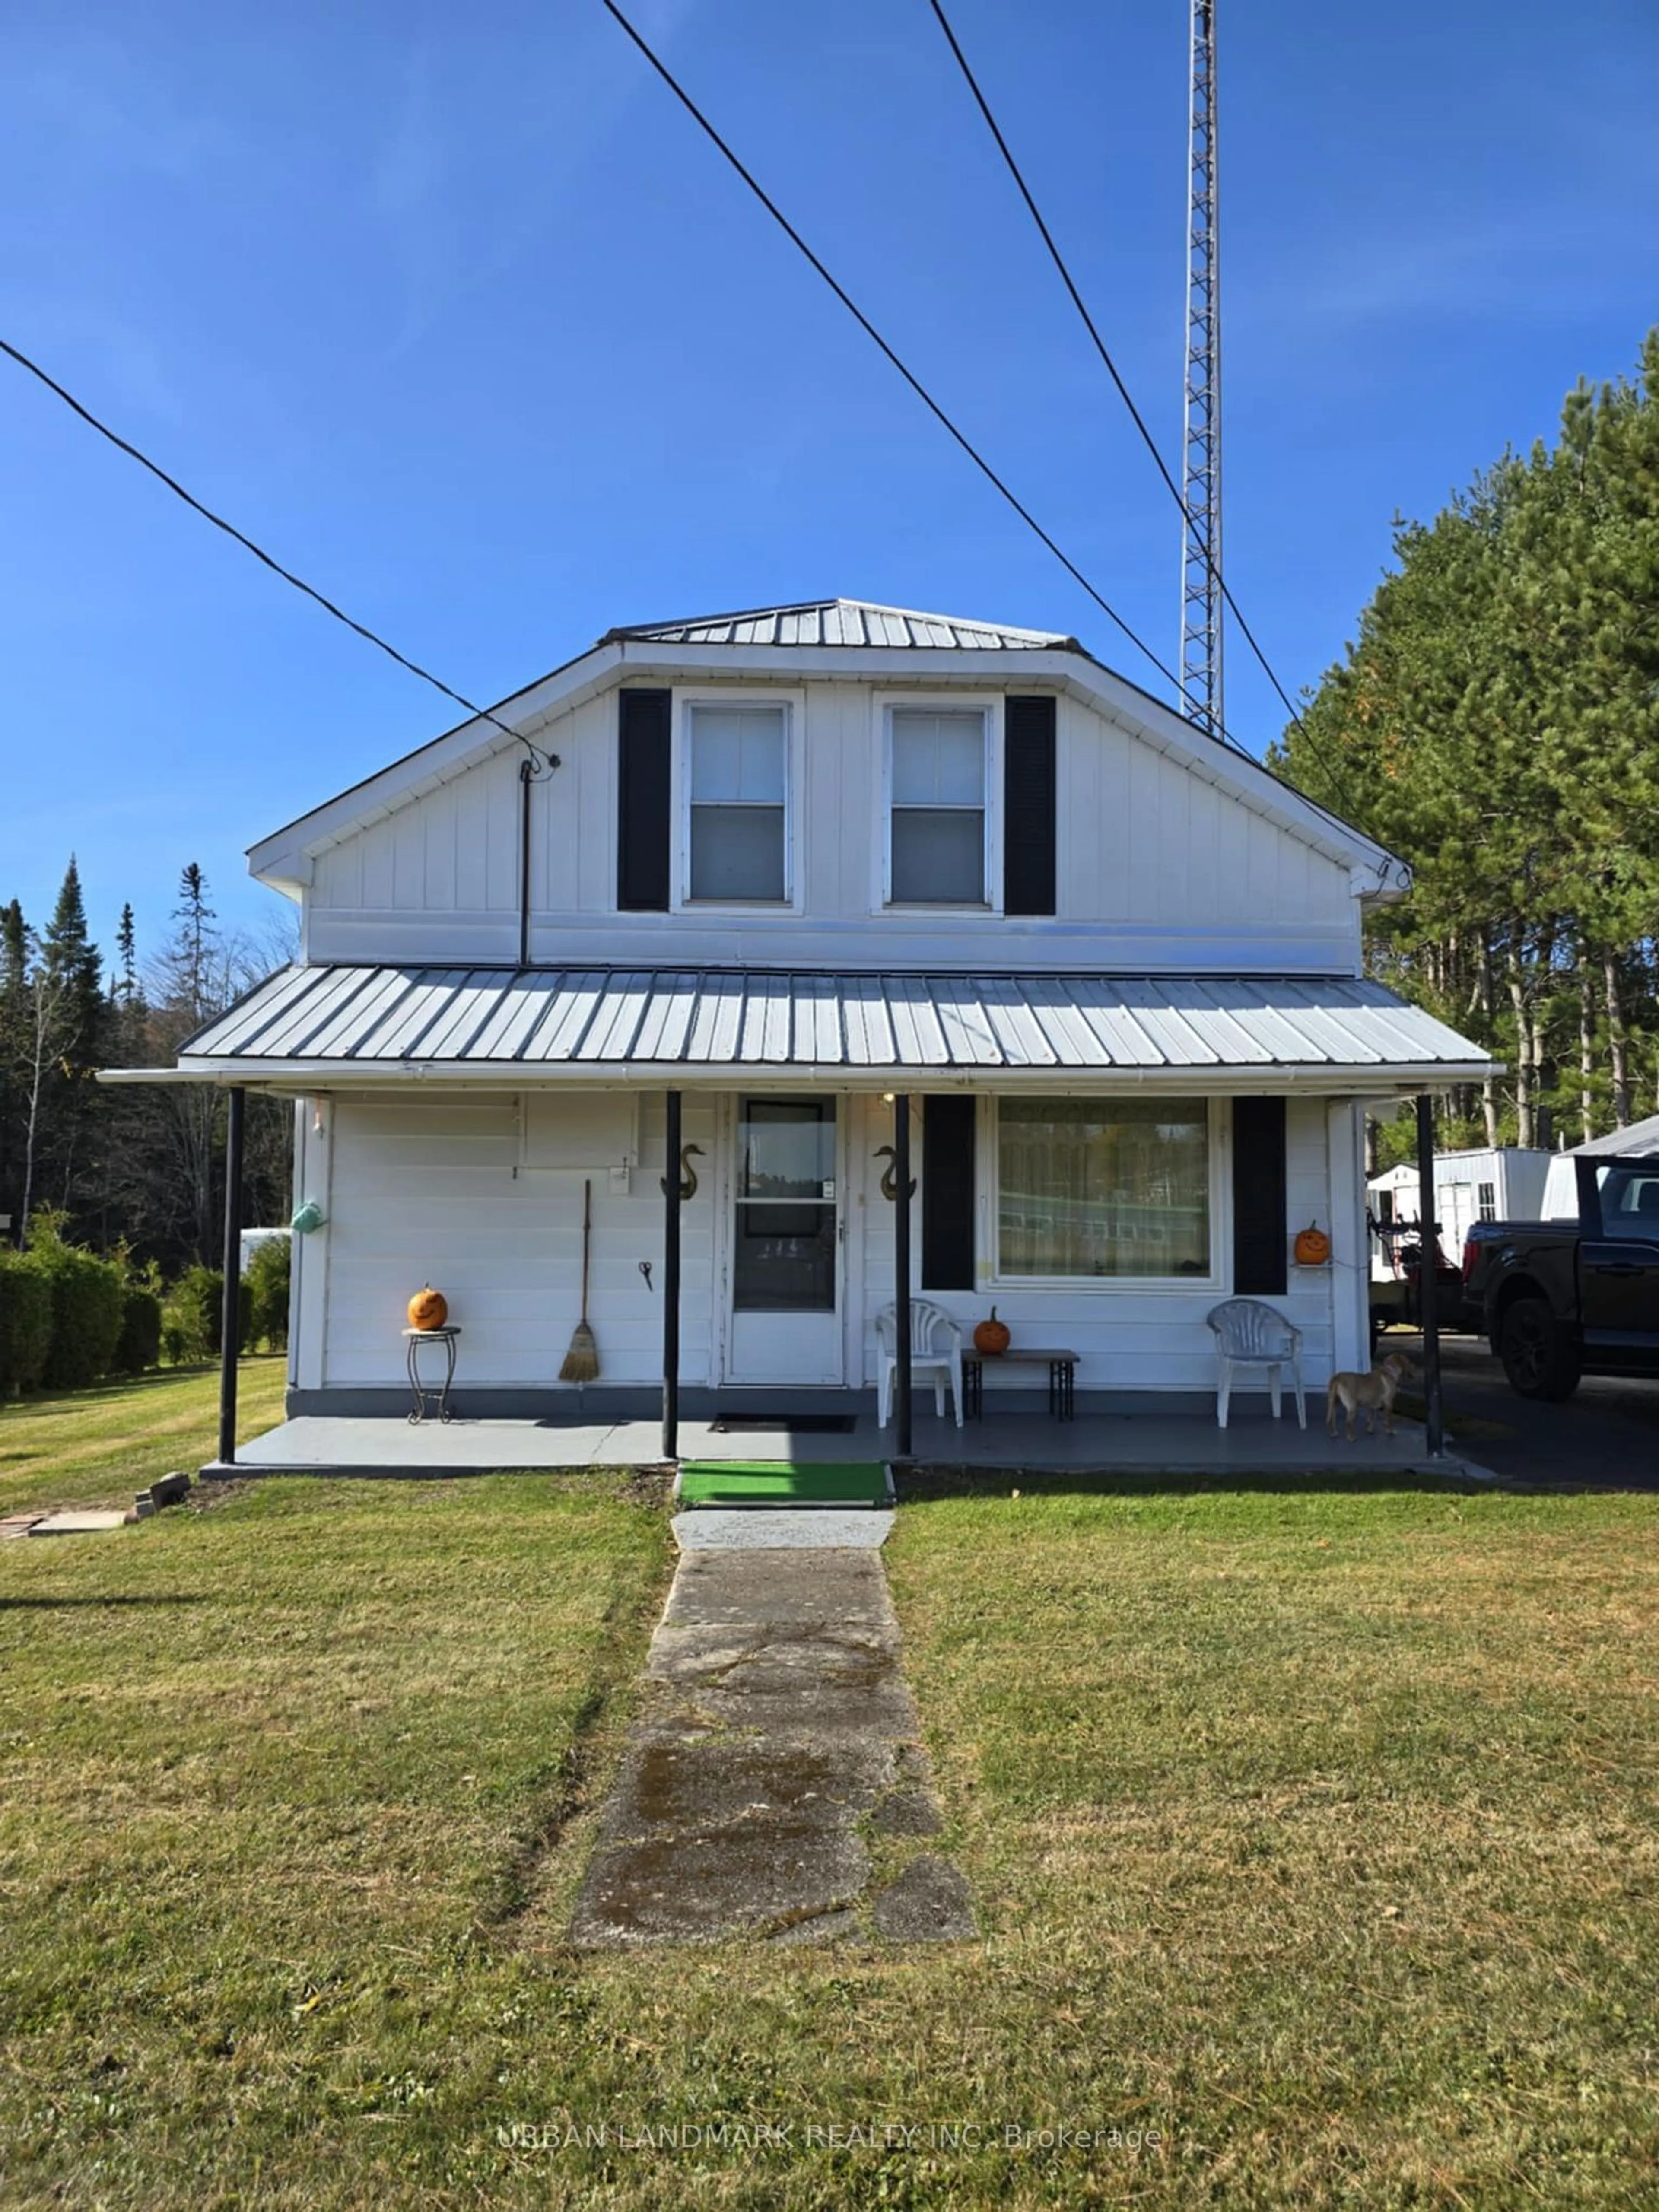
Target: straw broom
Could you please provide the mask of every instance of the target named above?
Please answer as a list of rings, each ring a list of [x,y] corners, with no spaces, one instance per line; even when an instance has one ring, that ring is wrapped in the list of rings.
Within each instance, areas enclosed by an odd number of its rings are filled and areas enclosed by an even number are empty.
[[[584,1201],[581,1314],[558,1376],[566,1383],[586,1383],[597,1378],[600,1370],[596,1340],[587,1318],[591,1235],[591,1179],[584,1183]]]

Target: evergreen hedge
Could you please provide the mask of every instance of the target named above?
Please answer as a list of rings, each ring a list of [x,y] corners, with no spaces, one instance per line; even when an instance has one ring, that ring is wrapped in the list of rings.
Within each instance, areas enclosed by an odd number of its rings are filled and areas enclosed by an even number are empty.
[[[159,1364],[162,1334],[163,1311],[161,1300],[154,1291],[140,1285],[128,1283],[123,1286],[122,1325],[112,1362],[114,1371],[134,1376]]]
[[[0,1248],[0,1399],[38,1389],[76,1388],[111,1373],[134,1376],[158,1364],[163,1353],[178,1364],[216,1360],[220,1352],[222,1277],[218,1270],[192,1267],[163,1295],[153,1267],[143,1280],[130,1280],[122,1258],[106,1260],[64,1241],[60,1218],[43,1213],[32,1222],[27,1250],[20,1254]],[[274,1346],[286,1340],[288,1270],[285,1243],[263,1267],[257,1282],[245,1277],[240,1284],[239,1352],[250,1349],[257,1328]]]
[[[48,1285],[51,1299],[51,1340],[41,1379],[49,1389],[73,1388],[94,1381],[111,1370],[122,1329],[125,1283],[121,1266],[65,1243],[58,1217],[40,1215],[32,1222],[26,1264],[39,1271]]]
[[[0,1250],[0,1399],[36,1388],[42,1379],[51,1346],[52,1318],[52,1291],[46,1277],[28,1256]]]

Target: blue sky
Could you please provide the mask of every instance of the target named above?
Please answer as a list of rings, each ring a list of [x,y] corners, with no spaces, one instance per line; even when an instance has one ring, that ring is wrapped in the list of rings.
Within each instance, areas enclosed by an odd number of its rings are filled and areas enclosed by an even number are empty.
[[[234,8],[154,0],[144,9],[12,0],[0,38],[0,330],[250,533],[460,690],[488,702],[569,657],[615,623],[839,592],[1069,630],[1140,682],[1146,667],[957,453],[732,178],[594,0]],[[1305,0],[1235,0],[1222,27],[1227,577],[1290,689],[1314,682],[1340,650],[1388,556],[1392,516],[1427,514],[1499,450],[1550,433],[1567,386],[1626,371],[1655,313],[1659,13],[1648,0],[1398,0],[1383,10]],[[281,586],[0,361],[0,498],[9,526],[0,638],[5,740],[0,888],[43,921],[72,848],[105,945],[126,897],[153,951],[185,861],[200,860],[227,921],[255,924],[271,902],[243,873],[246,843],[450,724],[445,703]],[[1168,660],[1176,653],[1178,519],[1049,269],[923,0],[637,0],[637,20],[860,302],[1086,573]],[[1182,0],[955,0],[951,17],[1127,378],[1172,460],[1180,427],[1186,9]],[[1229,656],[1228,722],[1258,750],[1283,719],[1238,645]]]

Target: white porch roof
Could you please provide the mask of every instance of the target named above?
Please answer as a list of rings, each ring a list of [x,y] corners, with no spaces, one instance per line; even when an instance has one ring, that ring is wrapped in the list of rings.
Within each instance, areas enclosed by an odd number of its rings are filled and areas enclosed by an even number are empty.
[[[1110,1089],[1146,1085],[1387,1093],[1481,1078],[1492,1065],[1482,1049],[1378,984],[1359,978],[869,972],[834,974],[765,969],[494,969],[317,964],[282,969],[187,1042],[175,1078],[244,1082],[289,1090],[420,1079],[517,1085],[577,1081],[654,1086],[805,1082],[851,1088],[951,1086],[996,1077],[999,1087]]]

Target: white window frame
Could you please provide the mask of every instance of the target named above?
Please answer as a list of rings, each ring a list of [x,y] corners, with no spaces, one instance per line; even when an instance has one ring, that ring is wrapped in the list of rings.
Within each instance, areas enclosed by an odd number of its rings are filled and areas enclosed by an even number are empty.
[[[875,781],[878,805],[873,844],[877,860],[872,903],[872,914],[999,918],[1003,909],[1003,869],[1001,802],[1004,714],[1000,693],[902,691],[876,694],[873,700],[878,769]],[[980,712],[985,723],[985,758],[983,882],[987,896],[983,902],[953,904],[939,902],[894,901],[891,886],[891,848],[894,714],[904,712]]]
[[[988,1288],[1012,1296],[1018,1292],[1109,1295],[1127,1293],[1137,1297],[1223,1294],[1231,1288],[1231,1101],[1201,1091],[1170,1089],[1164,1096],[1200,1099],[1206,1107],[1208,1128],[1209,1272],[1206,1274],[1158,1276],[1040,1275],[1002,1273],[1000,1247],[1000,1093],[981,1097],[979,1114],[980,1199],[982,1233],[980,1248],[991,1256]],[[1046,1085],[1033,1087],[1032,1095],[1073,1097],[1085,1095]],[[1131,1095],[1140,1100],[1160,1095],[1138,1089]]]
[[[678,915],[750,916],[802,913],[802,794],[805,786],[802,756],[805,716],[805,691],[767,686],[676,689],[673,693],[674,737],[671,769],[671,800],[674,828],[670,911]],[[784,898],[781,901],[720,901],[693,899],[690,894],[691,854],[691,761],[693,709],[701,707],[782,708],[784,715]]]

